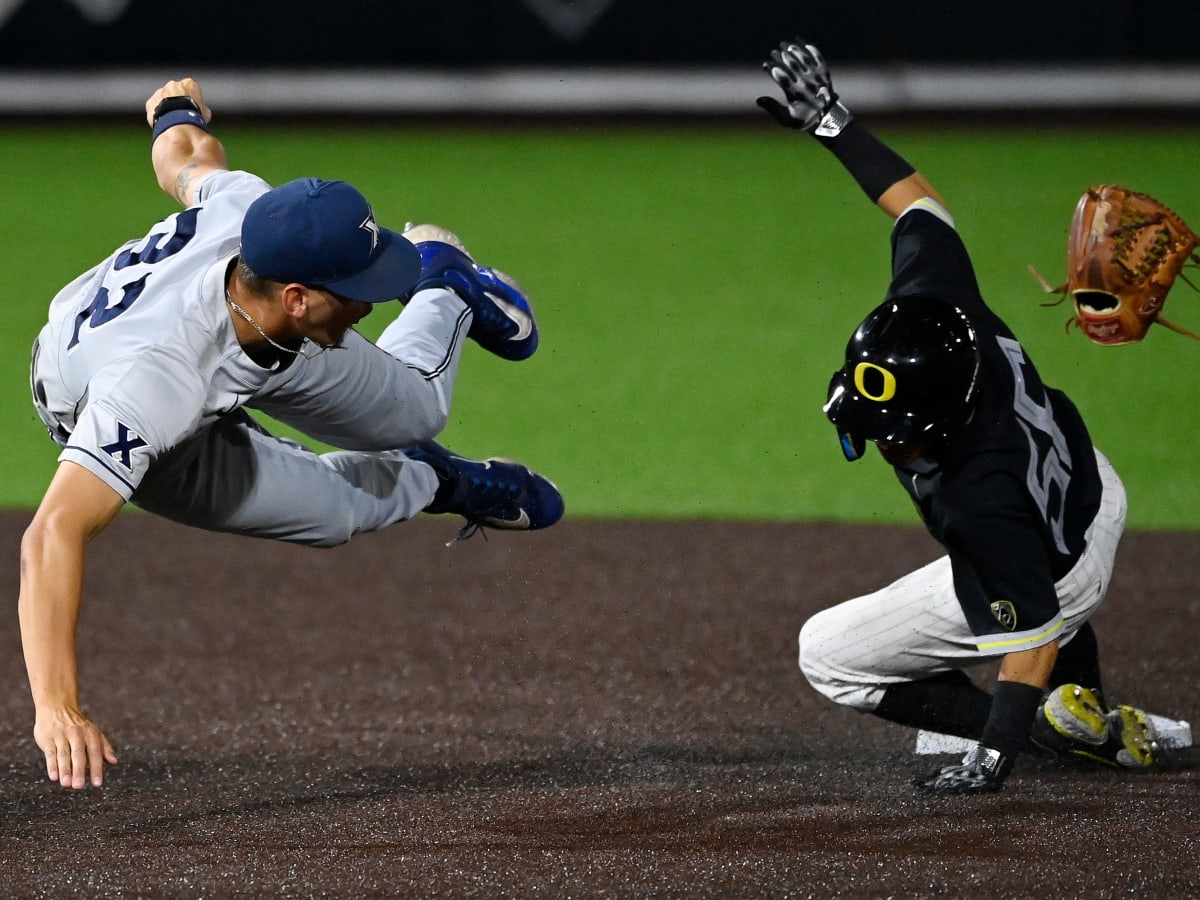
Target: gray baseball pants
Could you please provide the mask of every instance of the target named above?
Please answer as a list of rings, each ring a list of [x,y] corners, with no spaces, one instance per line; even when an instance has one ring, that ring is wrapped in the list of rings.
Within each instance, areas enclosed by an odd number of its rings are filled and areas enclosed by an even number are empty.
[[[434,496],[438,479],[427,465],[409,460],[399,449],[434,437],[446,424],[462,348],[472,318],[459,297],[439,288],[416,294],[374,344],[354,331],[347,333],[343,349],[327,350],[310,359],[298,359],[268,395],[255,399],[253,407],[321,442],[346,449],[320,454],[270,432],[242,409],[230,414],[160,458],[131,499],[140,508],[190,526],[323,547],[335,546],[360,533],[378,530],[419,514]]]

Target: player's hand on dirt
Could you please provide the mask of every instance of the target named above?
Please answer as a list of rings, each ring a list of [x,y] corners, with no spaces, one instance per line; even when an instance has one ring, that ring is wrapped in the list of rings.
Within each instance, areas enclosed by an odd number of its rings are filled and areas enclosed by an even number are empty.
[[[783,41],[763,64],[763,68],[783,91],[786,103],[769,96],[758,97],[757,103],[783,125],[819,135],[835,135],[852,119],[849,111],[841,104],[832,84],[832,79],[824,59],[817,47],[797,41]]]
[[[64,708],[52,710],[38,710],[34,730],[35,741],[44,753],[49,780],[58,782],[63,788],[84,789],[89,783],[98,787],[102,785],[104,764],[115,765],[118,759],[112,745],[97,725],[78,709]]]
[[[914,786],[923,793],[941,795],[990,792],[999,790],[1012,767],[1013,760],[994,750],[977,744],[964,758],[961,764],[942,768],[938,771],[914,780]]]
[[[192,77],[182,79],[169,81],[151,95],[147,101],[145,107],[147,124],[153,126],[154,122],[154,113],[160,103],[167,98],[176,97],[190,97],[196,104],[206,124],[212,120],[212,111],[205,102],[199,85]]]

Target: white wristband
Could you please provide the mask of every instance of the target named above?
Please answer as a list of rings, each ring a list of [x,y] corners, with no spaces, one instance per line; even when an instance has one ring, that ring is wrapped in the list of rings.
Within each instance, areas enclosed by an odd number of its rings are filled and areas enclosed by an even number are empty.
[[[852,119],[852,113],[838,100],[822,118],[814,132],[815,135],[825,137],[836,137]]]

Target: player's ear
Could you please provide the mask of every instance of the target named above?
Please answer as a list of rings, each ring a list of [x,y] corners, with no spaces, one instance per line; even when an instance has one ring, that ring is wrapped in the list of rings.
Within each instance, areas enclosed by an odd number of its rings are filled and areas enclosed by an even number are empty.
[[[283,285],[280,292],[281,305],[285,313],[291,318],[301,318],[308,310],[310,303],[310,290],[304,285],[297,283],[289,283]]]

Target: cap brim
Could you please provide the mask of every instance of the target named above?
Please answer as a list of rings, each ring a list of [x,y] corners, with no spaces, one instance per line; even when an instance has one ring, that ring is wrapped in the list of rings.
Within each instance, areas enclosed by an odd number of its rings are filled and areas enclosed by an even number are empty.
[[[397,232],[381,228],[380,233],[381,252],[367,268],[353,276],[323,283],[318,285],[349,300],[371,303],[385,302],[405,296],[410,292],[420,275],[422,264],[420,253],[414,245]]]

